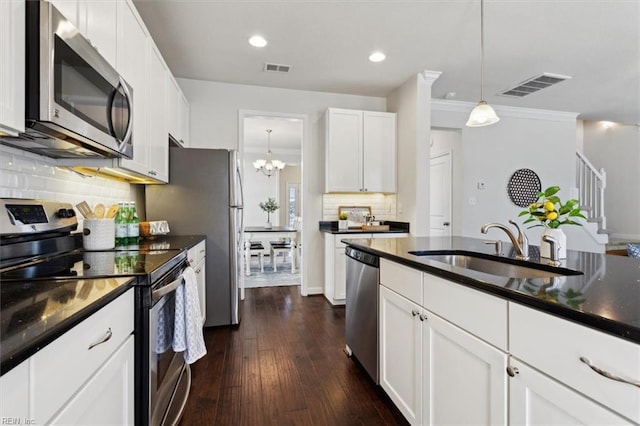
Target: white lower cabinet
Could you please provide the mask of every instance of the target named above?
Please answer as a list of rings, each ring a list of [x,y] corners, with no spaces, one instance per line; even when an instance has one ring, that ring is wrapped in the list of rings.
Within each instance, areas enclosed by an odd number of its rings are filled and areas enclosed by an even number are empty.
[[[507,423],[507,377],[505,372],[507,355],[503,352],[452,324],[384,286],[380,286],[379,318],[380,338],[380,385],[411,424],[441,425],[446,424],[473,424],[498,425]]]
[[[133,402],[134,382],[134,336],[130,335],[126,341],[95,374],[88,382],[63,408],[49,423],[56,425],[87,425],[100,424],[123,425],[134,425],[134,406]]]
[[[360,232],[351,234],[344,233],[340,234],[325,234],[325,282],[324,295],[332,305],[344,305],[346,297],[346,258],[345,249],[346,245],[340,241],[343,239],[367,239],[390,238],[398,238],[407,237],[409,233],[375,233],[373,234]]]
[[[439,425],[463,424],[468,425],[507,425],[507,376],[505,372],[507,361],[507,354],[503,352],[438,316],[426,310],[426,317],[423,321],[423,419],[422,424]]]
[[[27,420],[33,424],[52,424],[75,425],[97,424],[132,425],[134,421],[134,290],[131,289],[72,328],[0,378],[0,405],[2,418],[20,418],[23,423]]]
[[[423,424],[423,403],[422,391],[423,369],[422,349],[423,332],[421,320],[417,319],[421,308],[416,304],[383,286],[379,286],[379,375],[380,385],[409,422],[413,424]]]
[[[609,425],[630,424],[628,421],[592,400],[552,379],[513,357],[510,361],[510,365],[517,373],[510,379],[509,388],[509,400],[510,404],[509,423],[515,425],[545,426],[550,425]]]

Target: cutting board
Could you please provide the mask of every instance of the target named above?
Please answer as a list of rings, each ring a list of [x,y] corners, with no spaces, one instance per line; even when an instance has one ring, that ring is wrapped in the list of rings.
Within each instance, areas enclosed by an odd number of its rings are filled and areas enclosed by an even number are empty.
[[[362,225],[362,230],[371,231],[387,231],[390,229],[389,225]]]

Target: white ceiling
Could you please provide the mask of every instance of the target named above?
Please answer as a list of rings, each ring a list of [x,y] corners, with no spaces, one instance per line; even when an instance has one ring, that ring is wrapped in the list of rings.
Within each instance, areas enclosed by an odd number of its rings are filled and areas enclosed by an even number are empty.
[[[442,76],[433,84],[433,98],[443,98],[447,92],[456,92],[455,100],[476,102],[479,98],[479,26],[480,0],[350,0],[344,1],[276,0],[137,0],[135,4],[172,71],[178,77],[265,86],[384,97],[413,75],[424,70],[442,71]],[[640,0],[485,0],[485,98],[489,103],[576,112],[581,119],[640,123]],[[522,99],[502,97],[496,94],[542,72],[569,75],[572,79]],[[289,74],[262,72],[265,61],[291,65]],[[263,50],[249,46],[247,40],[253,34],[261,34],[269,41]],[[387,56],[387,61],[375,64],[366,59],[373,50],[383,50]]]

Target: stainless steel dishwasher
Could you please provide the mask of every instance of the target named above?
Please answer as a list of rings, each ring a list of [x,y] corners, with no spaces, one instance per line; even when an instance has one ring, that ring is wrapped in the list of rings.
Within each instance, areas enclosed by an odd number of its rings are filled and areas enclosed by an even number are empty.
[[[346,350],[347,354],[356,358],[375,382],[379,384],[378,329],[378,292],[379,270],[379,257],[369,253],[347,246],[345,252],[347,257],[346,262]]]

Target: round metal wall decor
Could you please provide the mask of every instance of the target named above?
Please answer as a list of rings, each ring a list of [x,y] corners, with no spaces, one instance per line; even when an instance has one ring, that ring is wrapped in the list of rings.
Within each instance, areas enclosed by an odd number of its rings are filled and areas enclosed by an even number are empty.
[[[533,171],[529,169],[524,168],[515,171],[509,180],[507,187],[507,192],[510,199],[514,204],[520,207],[527,207],[538,199],[537,193],[541,191],[541,183],[537,174]]]

